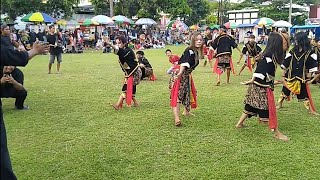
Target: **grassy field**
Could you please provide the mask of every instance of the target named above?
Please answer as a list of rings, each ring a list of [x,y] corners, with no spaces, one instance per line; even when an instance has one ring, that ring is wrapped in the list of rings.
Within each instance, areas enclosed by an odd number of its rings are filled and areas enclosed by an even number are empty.
[[[251,77],[247,69],[242,76],[231,76],[231,85],[225,85],[225,73],[220,87],[215,86],[216,78],[209,67],[199,66],[193,74],[198,93],[199,108],[193,111],[195,117],[182,117],[183,126],[179,128],[175,127],[171,110],[169,106],[168,77],[166,70],[171,66],[163,50],[146,50],[145,54],[153,66],[158,80],[154,82],[142,81],[137,90],[137,98],[142,106],[135,108],[126,108],[116,111],[108,104],[117,101],[121,88],[123,75],[115,55],[89,51],[82,54],[73,54],[63,55],[62,74],[47,74],[48,56],[39,56],[32,60],[26,68],[21,68],[25,74],[25,86],[29,93],[26,103],[31,109],[27,111],[15,111],[13,99],[4,99],[3,104],[9,147],[14,170],[19,179],[64,179],[68,180],[79,179],[93,180],[102,179],[207,179],[319,179],[320,175],[320,118],[309,115],[303,105],[295,100],[284,104],[285,108],[278,113],[280,130],[291,138],[289,142],[276,141],[266,125],[258,124],[256,117],[248,121],[249,128],[239,130],[234,127],[243,110],[243,101],[246,88],[239,83]],[[312,85],[313,97],[316,106],[320,112],[320,88]],[[185,47],[172,47],[173,52],[180,55]],[[275,92],[277,99],[281,91],[281,86],[277,86]],[[238,60],[239,54],[234,54],[234,61]]]

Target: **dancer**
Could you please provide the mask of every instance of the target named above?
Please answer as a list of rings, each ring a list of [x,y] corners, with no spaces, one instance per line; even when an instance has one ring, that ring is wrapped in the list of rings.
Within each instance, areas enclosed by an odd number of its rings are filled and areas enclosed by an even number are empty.
[[[269,127],[274,133],[275,138],[285,141],[289,140],[287,136],[284,135],[278,130],[276,111],[273,92],[273,86],[276,69],[278,64],[282,64],[283,58],[282,37],[277,33],[271,33],[269,37],[268,43],[259,61],[256,69],[251,80],[241,84],[249,85],[245,99],[244,103],[245,103],[244,111],[239,120],[236,126],[237,128],[241,128],[245,127],[244,122],[247,118],[258,115],[261,121],[269,121]]]
[[[233,38],[227,34],[227,28],[223,25],[221,25],[219,30],[220,35],[216,38],[212,45],[213,49],[217,52],[216,57],[216,62],[214,67],[214,71],[218,74],[218,77],[217,86],[220,86],[221,76],[222,73],[226,70],[227,70],[227,84],[231,83],[230,82],[230,73],[232,69],[234,75],[235,73],[232,61],[232,49],[230,48],[236,48],[241,54],[241,52],[238,46]]]
[[[149,80],[154,81],[156,80],[153,70],[152,66],[151,65],[147,59],[146,57],[145,59],[144,52],[142,51],[137,51],[136,54],[138,61],[138,63],[142,72],[141,80],[145,79],[143,78],[148,78]]]
[[[122,93],[119,98],[118,102],[115,104],[110,104],[115,108],[113,109],[118,110],[123,107],[123,102],[126,98],[127,107],[131,107],[132,100],[133,102],[135,107],[138,107],[138,103],[135,97],[136,91],[136,87],[140,82],[142,74],[141,70],[139,66],[134,53],[132,49],[127,46],[127,40],[124,36],[120,36],[116,38],[116,45],[111,44],[113,43],[107,42],[114,50],[114,53],[119,56],[119,64],[125,75],[124,82],[122,89]]]
[[[28,51],[23,51],[15,50],[12,48],[4,46],[0,46],[1,51],[0,66],[26,66],[31,59],[37,55],[48,52],[48,45],[43,43],[35,42],[33,45],[32,49]],[[7,145],[7,135],[3,117],[2,104],[1,97],[0,100],[0,135],[1,140],[0,169],[1,180],[15,180],[17,179],[12,169],[12,167],[9,153]]]
[[[308,111],[312,114],[317,115],[312,99],[311,95],[307,81],[311,79],[311,73],[314,73],[318,71],[317,55],[316,55],[315,51],[311,49],[310,39],[309,41],[307,34],[303,32],[300,32],[295,35],[295,44],[294,48],[290,50],[281,66],[283,70],[283,81],[284,85],[282,89],[282,93],[278,102],[279,102],[278,109],[282,108],[284,100],[290,100],[291,93],[292,94],[296,95],[299,102],[303,102]]]
[[[244,45],[239,61],[238,60],[237,64],[240,64],[240,62],[243,56],[245,55],[245,62],[241,68],[239,74],[237,75],[240,75],[242,71],[243,71],[245,67],[248,67],[249,71],[252,72],[252,70],[255,66],[256,62],[256,60],[262,51],[261,47],[255,42],[255,37],[254,35],[250,35],[249,37],[249,41]]]
[[[207,27],[205,32],[204,43],[203,50],[204,58],[204,62],[203,66],[206,66],[208,60],[209,62],[209,64],[212,60],[212,59],[210,56],[211,60],[210,62],[209,57],[209,49],[212,39],[212,33],[210,27]],[[210,68],[212,66],[211,64]]]
[[[181,123],[179,115],[180,111],[180,103],[184,105],[184,110],[183,115],[187,116],[192,115],[190,112],[190,108],[196,108],[197,106],[196,90],[193,81],[191,74],[194,69],[198,66],[200,57],[202,52],[203,38],[200,33],[196,32],[191,38],[190,46],[186,48],[182,56],[179,61],[180,68],[179,72],[175,75],[175,79],[171,87],[171,107],[172,107],[175,120],[175,125],[180,127]]]

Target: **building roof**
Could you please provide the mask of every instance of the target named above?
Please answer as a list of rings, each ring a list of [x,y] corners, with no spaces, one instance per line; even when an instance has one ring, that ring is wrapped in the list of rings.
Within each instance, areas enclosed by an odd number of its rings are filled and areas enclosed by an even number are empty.
[[[232,10],[226,12],[228,13],[238,13],[253,12],[259,12],[259,9],[244,9],[240,10]]]

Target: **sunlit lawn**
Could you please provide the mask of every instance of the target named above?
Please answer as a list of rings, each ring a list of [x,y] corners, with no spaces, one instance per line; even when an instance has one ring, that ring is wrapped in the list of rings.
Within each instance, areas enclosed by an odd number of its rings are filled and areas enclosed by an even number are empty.
[[[25,74],[25,86],[29,93],[26,103],[31,109],[27,111],[17,111],[13,109],[14,99],[4,99],[3,104],[10,152],[14,170],[19,179],[162,179],[318,179],[320,175],[320,118],[309,115],[302,104],[294,100],[285,104],[285,108],[278,113],[280,129],[291,138],[287,143],[275,140],[267,126],[259,124],[255,118],[248,122],[249,128],[239,130],[234,127],[243,109],[243,101],[246,88],[239,83],[250,78],[250,73],[246,69],[242,76],[231,76],[231,85],[225,85],[225,73],[221,88],[215,86],[216,78],[209,67],[199,66],[193,74],[198,93],[199,108],[193,111],[195,117],[182,118],[183,127],[175,128],[169,103],[168,81],[169,77],[166,72],[170,65],[163,49],[159,50],[146,50],[145,54],[153,66],[158,80],[154,82],[144,81],[138,86],[137,97],[141,105],[137,108],[126,108],[116,111],[108,104],[117,101],[121,88],[123,75],[115,55],[89,51],[82,54],[69,54],[63,56],[62,73],[47,75],[48,56],[39,56],[32,60],[26,68],[22,68]],[[312,85],[313,97],[316,106],[320,112],[320,88]],[[173,52],[180,55],[185,47],[171,47]],[[275,92],[277,99],[280,94],[281,86],[277,86]],[[234,53],[234,63],[238,60],[239,55]]]

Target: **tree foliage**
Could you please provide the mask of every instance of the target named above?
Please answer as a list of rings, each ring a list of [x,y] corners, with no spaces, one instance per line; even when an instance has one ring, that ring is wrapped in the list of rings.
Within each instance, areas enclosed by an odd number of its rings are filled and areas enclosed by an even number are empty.
[[[115,14],[119,14],[124,15],[128,17],[136,16],[141,17],[151,18],[156,20],[160,17],[159,13],[162,11],[166,13],[169,13],[172,19],[179,17],[183,19],[187,22],[191,24],[197,23],[201,19],[205,19],[209,11],[209,5],[207,0],[121,0],[115,4]],[[109,14],[99,10],[103,9],[107,9],[108,4],[107,0],[91,0],[95,8],[95,14]],[[105,8],[99,8],[103,6]]]
[[[89,1],[93,4],[95,12],[94,10],[94,13],[97,15],[109,15],[109,4],[107,0],[91,0]]]
[[[207,0],[187,0],[188,4],[191,9],[191,14],[190,12],[189,17],[186,18],[186,22],[188,25],[193,24],[195,24],[199,22],[199,20],[202,20],[206,18],[206,17],[209,13],[209,8],[210,8],[209,4]]]
[[[9,17],[11,20],[15,20],[17,16],[30,13],[39,11],[44,12],[55,17],[60,17],[63,15],[64,17],[68,17],[72,16],[73,12],[73,6],[78,4],[80,0],[47,0],[47,3],[42,3],[42,0],[1,0],[1,13],[7,13]]]

